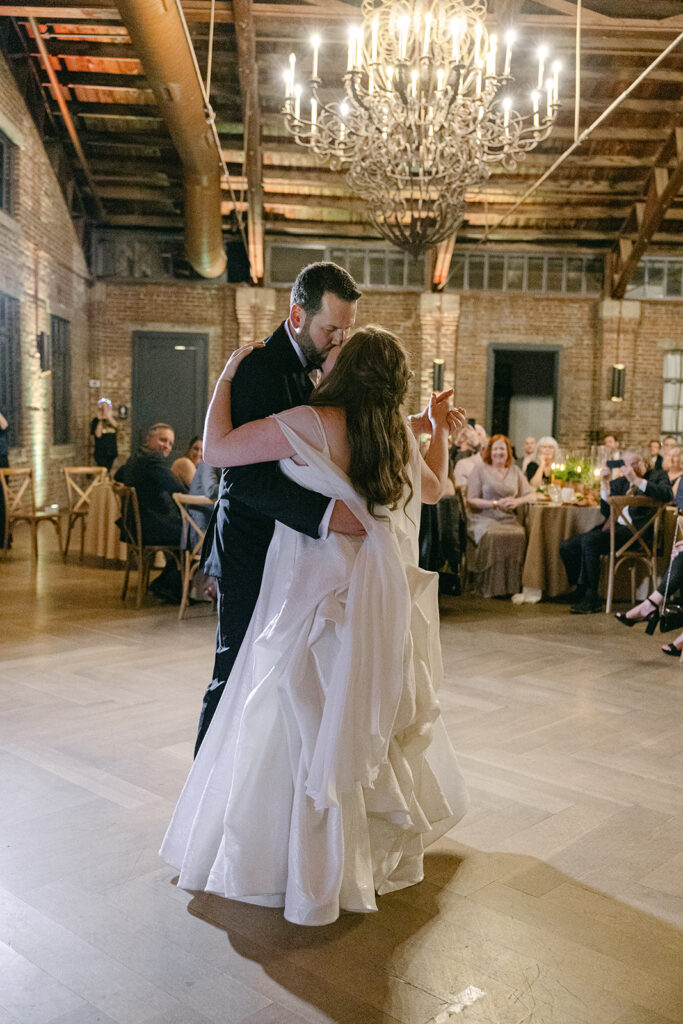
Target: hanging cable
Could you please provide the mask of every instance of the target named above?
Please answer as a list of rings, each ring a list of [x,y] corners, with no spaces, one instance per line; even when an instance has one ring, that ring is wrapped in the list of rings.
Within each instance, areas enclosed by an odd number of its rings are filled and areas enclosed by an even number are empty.
[[[575,49],[575,98],[574,121],[574,141],[576,142],[579,137],[580,115],[581,77],[581,24],[582,0],[577,0],[576,36]]]
[[[210,96],[212,67],[213,47],[215,16],[215,0],[211,0],[209,31],[209,38],[206,79],[206,84],[205,88],[207,97]]]

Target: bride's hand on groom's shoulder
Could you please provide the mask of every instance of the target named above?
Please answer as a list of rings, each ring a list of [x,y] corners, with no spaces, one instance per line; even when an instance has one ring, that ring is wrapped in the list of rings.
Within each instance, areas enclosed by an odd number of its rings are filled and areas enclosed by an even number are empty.
[[[260,348],[264,347],[264,342],[257,342],[239,348],[231,354],[219,378],[220,381],[232,381],[237,371],[239,364],[256,348]]]

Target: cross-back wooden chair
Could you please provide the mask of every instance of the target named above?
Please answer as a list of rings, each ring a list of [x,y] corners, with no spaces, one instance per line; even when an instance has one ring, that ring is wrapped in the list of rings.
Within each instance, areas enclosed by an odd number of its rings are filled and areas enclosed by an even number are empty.
[[[86,517],[88,515],[93,488],[104,480],[107,475],[106,467],[80,466],[68,466],[63,469],[66,485],[68,504],[68,518],[67,531],[63,553],[64,561],[67,558],[71,535],[76,522],[80,520],[80,560],[83,561]]]
[[[184,548],[182,552],[181,574],[182,578],[182,595],[178,618],[182,619],[188,604],[190,588],[194,577],[200,565],[201,555],[205,532],[192,517],[189,511],[193,508],[203,508],[212,507],[214,503],[212,499],[199,495],[191,495],[178,492],[173,494],[173,498],[179,508],[182,519],[182,533]]]
[[[611,496],[607,499],[610,510],[609,524],[610,540],[606,610],[607,615],[611,612],[616,572],[624,565],[630,565],[631,573],[631,603],[635,603],[635,568],[639,563],[647,569],[650,580],[649,592],[653,591],[657,584],[657,557],[661,517],[665,505],[652,498],[641,495]],[[630,530],[630,537],[617,549],[615,528],[624,510],[625,508],[642,507],[652,509],[642,526],[639,528],[623,518],[620,522]]]
[[[33,480],[33,471],[31,467],[22,467],[18,468],[0,468],[0,480],[5,506],[5,528],[3,540],[3,559],[7,555],[9,536],[14,525],[21,522],[26,522],[30,528],[33,558],[37,560],[38,553],[37,538],[38,526],[44,522],[50,522],[55,528],[60,549],[62,551],[61,512],[52,509],[36,510],[35,504]]]
[[[173,557],[181,572],[181,554],[179,546],[146,544],[143,541],[141,519],[136,489],[115,481],[113,487],[120,509],[120,525],[121,539],[126,545],[127,551],[121,600],[125,601],[131,570],[137,570],[137,585],[136,608],[141,607],[143,597],[149,586],[151,570],[157,553],[161,552],[168,557]]]

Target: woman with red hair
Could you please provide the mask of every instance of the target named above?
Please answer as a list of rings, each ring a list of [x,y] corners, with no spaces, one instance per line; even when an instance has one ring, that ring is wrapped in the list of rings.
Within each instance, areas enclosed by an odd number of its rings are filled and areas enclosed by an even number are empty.
[[[511,443],[505,435],[494,434],[482,454],[482,462],[470,475],[467,492],[467,503],[473,511],[469,518],[469,533],[476,549],[468,561],[468,569],[472,575],[474,591],[484,597],[512,595],[522,591],[522,569],[526,545],[525,530],[514,514],[514,509],[521,505],[535,500],[535,493],[523,473],[514,463]]]

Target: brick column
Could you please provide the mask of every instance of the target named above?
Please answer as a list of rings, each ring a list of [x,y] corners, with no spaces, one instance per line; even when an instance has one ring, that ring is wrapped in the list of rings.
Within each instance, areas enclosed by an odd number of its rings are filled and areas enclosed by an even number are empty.
[[[239,347],[263,340],[271,334],[277,322],[276,313],[276,290],[272,288],[256,288],[245,285],[235,288],[235,307]]]
[[[460,314],[460,295],[453,293],[424,293],[420,295],[419,318],[421,337],[420,382],[420,404],[424,407],[432,391],[433,359],[444,359],[444,387],[454,387],[456,370],[455,360],[457,331]]]
[[[640,301],[604,299],[600,304],[599,313],[601,344],[601,356],[596,375],[596,385],[599,389],[594,406],[597,412],[594,428],[596,442],[607,432],[614,431],[622,444],[641,440],[634,436],[633,426],[636,409],[634,405],[637,366],[636,355],[637,339],[640,327],[642,307]],[[612,367],[616,362],[625,366],[625,384],[624,401],[612,402],[610,398]]]

